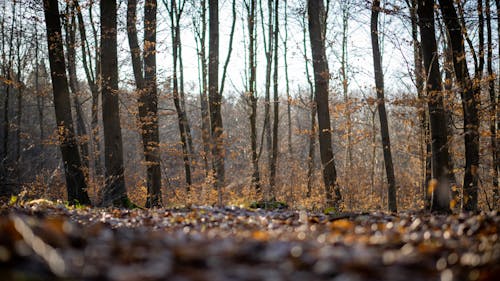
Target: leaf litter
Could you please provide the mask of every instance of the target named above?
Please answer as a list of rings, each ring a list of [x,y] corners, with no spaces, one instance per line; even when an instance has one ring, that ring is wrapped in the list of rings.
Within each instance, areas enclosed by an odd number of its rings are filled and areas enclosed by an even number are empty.
[[[106,280],[127,281],[142,280],[319,280],[352,281],[363,280],[438,280],[442,281],[465,280],[497,280],[500,275],[500,245],[499,240],[500,218],[496,212],[473,214],[435,215],[419,212],[406,212],[391,214],[379,212],[332,215],[286,210],[251,210],[234,207],[195,207],[171,209],[132,210],[83,208],[68,208],[61,204],[33,204],[22,206],[0,207],[0,280]]]

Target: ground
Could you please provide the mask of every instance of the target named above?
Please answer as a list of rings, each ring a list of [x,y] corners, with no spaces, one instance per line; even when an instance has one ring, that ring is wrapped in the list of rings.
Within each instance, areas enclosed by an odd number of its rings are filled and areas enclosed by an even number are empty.
[[[61,204],[38,200],[21,205],[5,205],[0,208],[0,275],[2,280],[205,280],[331,280],[341,281],[374,280],[496,280],[500,274],[500,245],[499,240],[500,218],[496,212],[472,214],[432,215],[421,212],[404,212],[396,214],[380,213],[320,214],[294,210],[252,210],[233,207],[218,208],[210,207],[190,207],[169,209],[133,210],[86,208],[72,208]]]

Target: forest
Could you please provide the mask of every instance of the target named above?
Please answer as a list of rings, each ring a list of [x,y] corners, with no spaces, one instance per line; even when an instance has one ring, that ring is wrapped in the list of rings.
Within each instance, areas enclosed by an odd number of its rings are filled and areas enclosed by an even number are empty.
[[[497,0],[156,0],[0,0],[0,274],[11,280],[404,280],[469,280],[494,280],[500,272],[500,183],[500,8]]]

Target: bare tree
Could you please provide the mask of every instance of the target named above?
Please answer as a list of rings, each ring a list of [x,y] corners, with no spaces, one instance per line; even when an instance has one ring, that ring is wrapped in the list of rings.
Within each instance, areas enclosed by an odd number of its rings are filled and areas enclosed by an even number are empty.
[[[313,62],[315,86],[315,99],[317,108],[319,131],[320,154],[323,168],[323,175],[325,187],[325,193],[327,206],[332,206],[338,210],[342,201],[340,190],[337,181],[337,172],[336,172],[332,146],[329,108],[328,103],[329,82],[330,76],[325,50],[325,40],[324,36],[325,28],[325,9],[323,1],[308,0],[308,10],[309,32]]]
[[[124,175],[123,146],[119,112],[118,73],[117,42],[117,6],[115,0],[100,1],[101,35],[100,45],[102,85],[101,91],[102,99],[102,110],[107,113],[103,115],[103,123],[105,150],[105,185],[103,191],[103,205],[107,206],[111,205],[127,207],[130,203],[126,191]]]
[[[91,203],[86,190],[87,187],[84,174],[82,170],[82,165],[75,137],[72,118],[71,107],[64,55],[61,28],[59,9],[57,0],[44,0],[43,2],[47,34],[47,38],[54,100],[54,104],[59,135],[61,152],[63,159],[66,182],[67,187],[68,201],[72,204],[78,203],[89,205]]]
[[[219,64],[219,25],[218,0],[209,0],[209,51],[208,74],[209,98],[209,104],[212,140],[214,144],[212,151],[214,164],[215,186],[218,190],[219,196],[219,205],[222,205],[222,188],[224,184],[225,173],[224,162],[224,143],[223,128],[221,112],[221,106],[222,98],[218,90],[219,82],[218,78]]]
[[[447,122],[444,108],[439,60],[437,56],[437,46],[435,33],[434,14],[434,0],[419,0],[418,5],[418,12],[424,67],[427,75],[425,90],[427,94],[431,134],[432,154],[432,178],[438,182],[430,184],[431,192],[431,210],[441,212],[449,212],[449,191],[448,174],[451,171],[449,167]]]
[[[131,50],[132,62],[133,70],[139,97],[138,99],[139,113],[139,123],[143,144],[143,151],[147,167],[147,196],[146,207],[156,207],[161,205],[161,168],[159,152],[158,102],[156,75],[156,18],[157,4],[155,0],[147,0],[144,4],[144,31],[143,56],[140,55],[140,49],[137,37],[136,18],[137,0],[129,0],[127,7],[127,29],[129,45]],[[144,72],[142,67],[141,62],[144,62]]]
[[[248,79],[246,91],[250,102],[250,112],[249,116],[250,128],[250,136],[252,159],[252,185],[256,192],[256,193],[260,195],[261,191],[259,165],[259,155],[257,145],[257,130],[256,126],[257,118],[257,103],[258,99],[256,91],[256,18],[256,0],[245,0],[245,5],[247,13],[247,23],[249,40],[248,47]]]
[[[270,161],[270,180],[269,178],[270,186],[270,195],[273,199],[275,197],[276,173],[277,168],[278,148],[278,140],[279,118],[279,104],[278,81],[278,53],[279,45],[278,47],[279,31],[279,5],[279,0],[275,0],[274,5],[274,25],[273,38],[274,42],[273,46],[274,50],[274,59],[273,82],[273,120],[272,141],[272,145]]]
[[[464,210],[473,211],[477,209],[478,186],[479,152],[479,125],[478,110],[479,100],[478,102],[480,88],[478,83],[474,83],[470,77],[467,64],[467,60],[465,56],[464,39],[459,19],[452,0],[439,0],[439,6],[448,32],[450,36],[450,41],[453,54],[453,61],[455,76],[459,88],[461,93],[464,116],[465,159],[464,187]]]
[[[379,43],[378,28],[378,16],[380,12],[380,0],[374,0],[372,5],[371,22],[371,37],[374,65],[375,83],[376,85],[377,101],[383,149],[384,160],[388,185],[388,210],[392,212],[397,212],[396,182],[395,180],[391,149],[388,121],[385,105],[384,89],[384,80],[382,66],[382,60]]]

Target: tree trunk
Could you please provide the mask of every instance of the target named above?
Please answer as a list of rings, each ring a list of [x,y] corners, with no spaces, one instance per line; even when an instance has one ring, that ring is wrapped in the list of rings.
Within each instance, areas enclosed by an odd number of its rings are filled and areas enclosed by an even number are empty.
[[[61,27],[59,9],[57,0],[44,0],[43,3],[47,33],[47,37],[54,101],[55,112],[59,135],[61,152],[63,159],[67,188],[68,200],[71,204],[78,203],[88,205],[91,203],[86,190],[87,187],[82,167],[80,156],[76,142],[71,111],[71,107],[68,84],[65,69],[65,63],[61,33]]]
[[[265,138],[265,150],[267,154],[268,164],[267,168],[269,172],[271,171],[272,155],[272,138],[271,134],[270,105],[270,98],[271,76],[272,67],[273,49],[273,17],[272,19],[273,11],[273,0],[267,0],[268,17],[267,20],[268,20],[267,39],[265,34],[264,21],[263,11],[262,0],[260,0],[259,3],[260,7],[261,17],[262,32],[264,48],[266,59],[265,85],[264,108],[264,115],[263,134]]]
[[[257,103],[258,99],[255,87],[256,87],[256,26],[255,22],[256,20],[256,0],[250,0],[250,4],[246,3],[247,13],[247,20],[249,35],[249,40],[248,51],[249,55],[248,59],[249,63],[248,69],[249,75],[248,87],[247,91],[249,96],[250,102],[251,112],[249,116],[250,126],[250,132],[252,156],[252,185],[258,195],[262,194],[261,193],[258,150],[257,145],[257,130],[256,126],[257,112]]]
[[[274,10],[275,8],[274,17],[274,59],[273,82],[273,119],[272,142],[272,150],[270,168],[270,194],[271,198],[275,198],[276,172],[277,168],[278,148],[278,140],[279,118],[279,104],[278,81],[278,52],[279,16],[278,11],[279,0],[275,0]]]
[[[498,109],[496,96],[495,93],[495,73],[493,70],[493,48],[492,50],[493,42],[492,36],[491,15],[491,8],[490,1],[486,1],[485,11],[486,15],[487,39],[487,61],[488,83],[488,89],[490,101],[489,121],[490,123],[490,137],[492,157],[492,166],[491,171],[493,187],[493,208],[496,209],[498,204],[497,200],[499,196],[498,191],[499,193],[499,168],[497,164],[498,146],[497,138],[496,117],[496,113]]]
[[[464,209],[468,211],[477,211],[479,155],[479,124],[478,111],[480,86],[472,81],[469,74],[466,57],[465,58],[464,39],[462,33],[462,29],[452,0],[439,0],[441,12],[450,37],[450,41],[453,52],[453,62],[457,84],[461,91],[462,102],[464,115],[465,156],[464,191]]]
[[[141,91],[139,97],[139,111],[141,120],[143,144],[145,157],[147,164],[147,181],[148,193],[146,207],[157,207],[161,206],[161,175],[160,152],[159,147],[160,143],[159,136],[158,109],[157,78],[156,67],[156,34],[157,0],[146,0],[144,4],[144,43],[143,49],[144,71],[144,91]]]
[[[68,63],[67,68],[69,79],[69,85],[72,95],[72,100],[75,108],[76,126],[76,132],[78,139],[78,146],[79,146],[82,159],[82,164],[87,174],[89,166],[89,150],[87,138],[87,130],[85,124],[84,115],[79,97],[80,92],[78,84],[76,62],[76,25],[75,6],[72,1],[67,3],[67,18],[64,22],[64,24],[66,35],[66,48]]]
[[[313,62],[315,86],[315,98],[317,109],[319,132],[320,153],[323,169],[323,174],[327,207],[328,205],[340,210],[341,204],[341,194],[337,182],[337,173],[335,167],[332,145],[328,94],[329,96],[329,83],[330,75],[326,55],[324,34],[326,27],[324,26],[325,12],[323,1],[308,0],[308,10],[309,32]]]
[[[212,161],[211,159],[210,142],[210,119],[208,107],[208,75],[206,51],[206,33],[207,29],[206,12],[206,0],[200,0],[201,12],[201,16],[200,14],[201,21],[199,29],[201,29],[196,31],[199,48],[198,52],[201,71],[200,75],[201,85],[200,95],[201,121],[201,131],[203,146],[203,158],[205,170],[205,176],[207,177],[211,169],[210,165]]]
[[[215,186],[218,190],[219,196],[219,205],[222,205],[222,188],[224,184],[225,173],[224,168],[224,151],[223,128],[221,112],[221,108],[222,98],[218,90],[219,52],[219,25],[218,4],[218,0],[209,0],[209,60],[208,67],[209,89],[209,104],[211,127],[211,131],[213,143],[214,172],[215,176]]]
[[[102,100],[102,111],[107,113],[103,115],[103,123],[105,151],[105,184],[103,192],[103,206],[111,206],[109,205],[126,207],[130,204],[126,191],[124,175],[123,148],[119,109],[118,74],[117,41],[117,6],[115,0],[100,1],[101,34],[100,49],[101,60],[100,58],[101,68],[102,86],[101,90]]]
[[[314,159],[315,153],[316,131],[316,119],[317,109],[315,101],[314,87],[309,71],[309,59],[307,55],[307,48],[306,44],[307,38],[307,30],[305,21],[306,17],[306,13],[304,12],[301,19],[302,25],[302,30],[303,40],[302,40],[304,56],[305,67],[306,77],[309,87],[310,114],[310,129],[308,141],[307,175],[306,173],[307,182],[307,186],[306,197],[310,198],[312,190],[313,181]]]
[[[432,156],[432,177],[436,182],[429,184],[429,191],[432,200],[431,207],[431,211],[446,212],[450,211],[448,174],[450,171],[449,167],[448,146],[447,121],[443,103],[442,87],[439,60],[437,56],[437,45],[435,36],[434,13],[434,0],[419,0],[418,9],[419,22],[421,37],[424,66],[427,74],[427,79],[426,88],[429,111],[429,115],[431,132]]]
[[[287,113],[288,135],[287,139],[288,149],[289,156],[292,157],[293,153],[292,136],[292,126],[291,109],[291,105],[292,99],[290,93],[289,84],[288,57],[288,4],[287,0],[284,0],[284,17],[285,35],[283,41],[283,46],[284,52],[283,56],[284,60],[284,66],[286,86],[287,108]]]
[[[98,112],[99,89],[96,80],[96,75],[98,75],[99,67],[96,66],[96,70],[94,74],[90,60],[91,58],[89,44],[87,40],[85,25],[79,4],[77,0],[73,0],[78,21],[78,27],[80,35],[82,57],[82,61],[86,77],[91,93],[91,97],[92,101],[91,106],[91,129],[92,135],[91,139],[92,151],[92,157],[94,164],[94,170],[95,176],[102,176],[103,171],[100,154],[101,149],[100,144],[99,135]],[[96,64],[98,64],[98,58],[96,58]]]
[[[346,127],[347,129],[346,135],[347,139],[347,144],[345,148],[345,163],[344,167],[346,171],[345,172],[347,176],[346,178],[350,178],[349,173],[352,173],[352,124],[350,108],[350,100],[348,90],[349,83],[348,78],[348,52],[347,47],[348,35],[349,13],[349,7],[350,3],[347,1],[343,1],[342,8],[342,42],[341,65],[341,69],[342,85],[345,108]]]
[[[378,17],[380,10],[380,0],[374,0],[373,2],[371,18],[371,36],[373,55],[375,79],[379,117],[383,150],[384,160],[388,185],[388,209],[392,212],[397,212],[396,180],[395,180],[391,149],[389,130],[388,126],[388,122],[385,105],[384,88],[384,80],[382,66],[382,59],[379,45],[378,32]]]
[[[185,170],[186,190],[189,191],[192,183],[190,152],[188,140],[187,121],[186,113],[182,104],[183,97],[180,94],[178,75],[178,66],[180,51],[180,27],[179,27],[182,8],[178,8],[176,0],[171,0],[171,4],[169,10],[169,14],[171,22],[171,37],[173,49],[172,55],[173,59],[172,91],[174,104],[178,118],[178,124],[180,135],[182,149],[183,153],[184,169]]]

